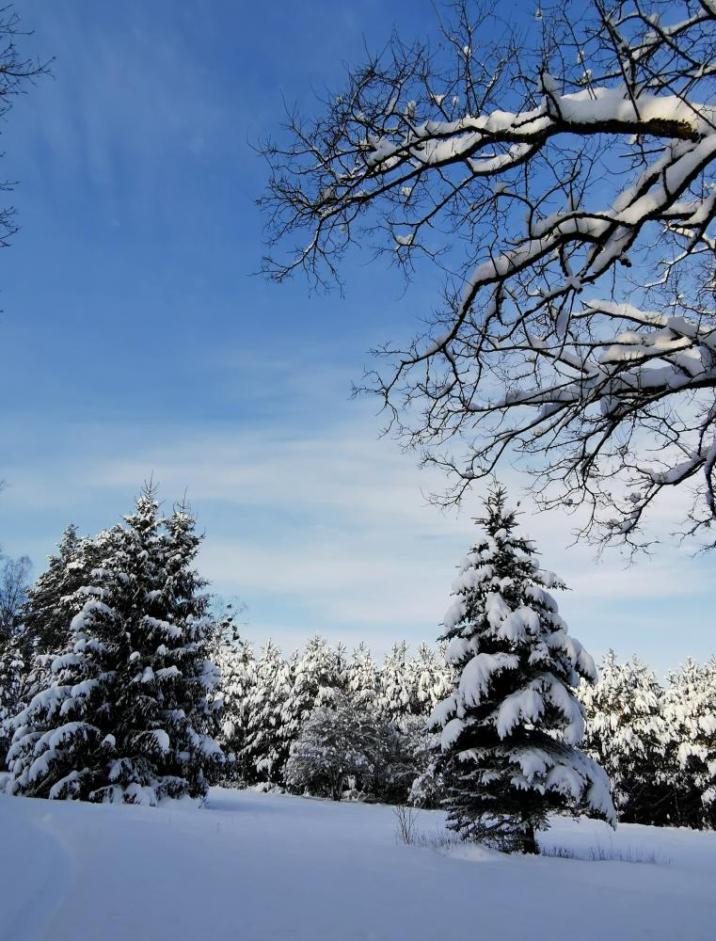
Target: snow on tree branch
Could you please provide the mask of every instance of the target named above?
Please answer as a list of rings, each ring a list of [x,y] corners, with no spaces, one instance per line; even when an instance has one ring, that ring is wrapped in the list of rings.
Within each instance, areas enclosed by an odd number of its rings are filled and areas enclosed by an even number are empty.
[[[442,499],[456,502],[472,482],[491,475],[502,459],[515,456],[534,472],[535,494],[544,507],[588,505],[584,535],[638,546],[642,521],[655,500],[667,488],[693,487],[695,501],[683,528],[694,534],[716,517],[716,308],[715,289],[716,143],[716,6],[709,0],[593,0],[575,5],[566,0],[541,16],[538,41],[531,43],[519,25],[505,29],[479,4],[461,0],[434,47],[393,39],[385,52],[349,75],[345,91],[324,103],[323,115],[309,122],[290,112],[285,143],[265,143],[272,178],[263,202],[276,255],[266,260],[266,273],[279,280],[300,269],[320,285],[339,277],[340,260],[353,244],[369,243],[410,272],[419,264],[433,265],[446,279],[446,301],[427,336],[377,350],[386,364],[368,377],[367,388],[383,397],[393,429],[430,461],[449,470],[453,483]]]

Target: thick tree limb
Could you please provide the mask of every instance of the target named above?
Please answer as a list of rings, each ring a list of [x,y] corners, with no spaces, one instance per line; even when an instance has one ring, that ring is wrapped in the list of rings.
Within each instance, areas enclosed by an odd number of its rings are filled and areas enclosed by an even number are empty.
[[[371,375],[367,386],[382,397],[394,427],[407,443],[453,474],[454,485],[442,499],[458,500],[470,483],[491,474],[508,454],[534,470],[536,495],[544,506],[588,504],[591,512],[584,531],[598,540],[640,544],[643,519],[663,491],[690,485],[696,500],[684,528],[692,534],[709,525],[715,514],[716,416],[716,109],[716,6],[709,0],[591,0],[589,5],[564,3],[543,15],[540,42],[531,46],[514,28],[486,48],[476,49],[476,37],[496,32],[484,7],[461,0],[453,23],[443,24],[443,47],[405,46],[396,37],[385,54],[349,76],[347,90],[326,104],[324,116],[308,125],[291,115],[287,145],[265,145],[272,175],[265,200],[271,240],[289,248],[287,257],[267,259],[266,272],[279,280],[300,267],[320,284],[337,275],[341,257],[355,241],[369,240],[410,272],[421,260],[459,268],[430,336],[379,351],[389,364]]]

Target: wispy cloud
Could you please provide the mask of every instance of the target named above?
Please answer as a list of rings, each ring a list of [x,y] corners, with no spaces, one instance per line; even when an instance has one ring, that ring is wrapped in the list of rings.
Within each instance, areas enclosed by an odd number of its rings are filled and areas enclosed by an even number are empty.
[[[179,497],[186,491],[208,534],[201,554],[202,569],[221,593],[239,596],[250,603],[251,634],[260,640],[273,633],[297,641],[317,629],[337,639],[371,634],[379,651],[400,635],[416,641],[434,638],[447,603],[455,566],[476,536],[472,516],[480,513],[478,496],[469,497],[460,513],[444,513],[426,502],[424,493],[438,488],[443,481],[434,473],[419,471],[412,456],[402,453],[391,440],[377,439],[374,420],[348,405],[341,422],[327,423],[312,437],[280,420],[262,427],[178,428],[105,429],[100,439],[88,434],[51,468],[27,469],[12,502],[32,504],[40,495],[86,507],[125,506],[149,474],[160,482],[164,498]],[[653,625],[651,633],[644,632],[643,648],[668,648],[668,626],[679,618],[682,645],[691,632],[692,646],[704,643],[697,611],[713,597],[703,561],[686,559],[674,548],[630,566],[617,554],[598,562],[588,546],[569,547],[573,520],[557,513],[539,514],[523,499],[523,526],[538,543],[544,565],[561,573],[572,590],[563,596],[562,606],[579,637],[599,651],[611,646],[631,652],[636,619]],[[681,655],[655,651],[652,658],[670,663]],[[514,496],[523,482],[509,474]]]
[[[25,142],[23,178],[32,177],[35,193],[40,182],[47,193],[77,186],[80,179],[92,193],[94,211],[101,208],[108,225],[140,225],[155,229],[166,220],[157,215],[176,215],[177,203],[166,182],[176,169],[193,162],[197,173],[205,171],[205,159],[234,145],[237,139],[230,130],[242,119],[242,102],[231,102],[231,122],[218,75],[205,67],[191,41],[191,31],[183,16],[167,17],[160,32],[151,11],[139,4],[129,4],[122,17],[88,16],[82,5],[50,4],[35,21],[30,11],[25,16],[27,27],[36,30],[33,40],[38,56],[53,57],[57,81],[44,81],[33,92],[31,107],[18,109],[12,120],[22,127]]]

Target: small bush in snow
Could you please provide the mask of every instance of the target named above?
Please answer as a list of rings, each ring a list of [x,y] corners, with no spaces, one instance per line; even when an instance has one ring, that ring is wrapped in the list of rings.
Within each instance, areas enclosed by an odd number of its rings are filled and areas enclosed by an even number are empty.
[[[394,807],[394,813],[396,821],[396,834],[398,841],[411,846],[415,842],[416,828],[416,813],[411,807],[401,804]]]
[[[286,783],[290,788],[338,800],[348,787],[360,791],[371,791],[373,780],[386,754],[386,736],[385,725],[374,713],[359,708],[345,696],[338,696],[332,706],[319,706],[314,710],[292,748],[286,767]]]

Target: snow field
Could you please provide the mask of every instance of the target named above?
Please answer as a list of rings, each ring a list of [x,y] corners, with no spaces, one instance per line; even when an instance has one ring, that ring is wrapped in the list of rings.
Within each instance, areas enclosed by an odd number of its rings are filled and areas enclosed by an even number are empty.
[[[546,848],[560,847],[580,855],[613,855],[654,860],[641,863],[503,855],[468,845],[439,848],[443,818],[439,812],[418,812],[417,829],[426,845],[407,846],[396,842],[396,820],[391,806],[330,802],[213,788],[205,809],[175,802],[156,809],[0,797],[0,832],[4,835],[0,868],[0,938],[4,941],[229,941],[452,941],[463,939],[491,941],[580,937],[580,941],[683,938],[689,941],[713,941],[716,921],[716,833],[622,825],[615,833],[600,822],[559,820],[541,840]]]

